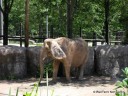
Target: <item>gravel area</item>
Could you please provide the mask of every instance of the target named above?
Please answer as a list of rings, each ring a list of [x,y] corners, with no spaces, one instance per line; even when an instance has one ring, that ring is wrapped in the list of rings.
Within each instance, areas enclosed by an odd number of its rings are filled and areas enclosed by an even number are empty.
[[[101,77],[95,76],[87,76],[81,81],[77,81],[76,79],[72,78],[72,82],[71,83],[67,83],[65,79],[66,78],[58,78],[58,79],[57,83],[53,83],[51,78],[49,78],[49,85],[47,88],[46,79],[42,80],[42,81],[39,87],[38,92],[38,96],[115,96],[115,92],[114,87],[115,89],[115,83],[111,81],[109,77],[99,76]],[[36,78],[26,78],[28,79],[18,80],[0,80],[0,96],[8,96],[9,92],[10,89],[11,91],[11,96],[16,96],[17,87],[18,89],[19,87],[19,91],[18,96],[24,96],[22,95],[26,92],[31,92],[34,86],[38,81],[38,79]]]

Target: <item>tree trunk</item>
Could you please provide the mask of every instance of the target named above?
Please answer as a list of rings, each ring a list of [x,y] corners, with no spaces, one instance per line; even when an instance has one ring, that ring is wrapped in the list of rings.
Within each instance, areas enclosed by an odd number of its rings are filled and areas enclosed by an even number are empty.
[[[67,32],[68,38],[72,38],[73,36],[72,37],[72,32],[73,18],[73,2],[72,1],[74,0],[67,0]]]
[[[2,11],[3,15],[4,22],[3,35],[3,45],[8,45],[8,31],[9,21],[8,23],[9,19],[9,14],[11,10],[13,4],[13,0],[4,0],[4,8],[3,10],[1,5],[0,10]]]
[[[10,14],[5,13],[4,16],[4,31],[3,36],[4,34],[3,39],[3,45],[8,45],[8,28],[9,24],[8,26],[8,20],[9,16],[8,15]]]
[[[107,44],[109,44],[109,27],[108,29],[109,21],[109,0],[105,0],[105,20],[104,24],[105,28],[105,39]]]
[[[3,15],[4,19],[4,31],[3,36],[4,34],[3,39],[3,45],[8,45],[8,26],[9,12],[9,7],[7,1],[8,0],[4,0],[4,12],[3,13],[4,17]]]
[[[26,0],[25,3],[25,47],[28,47],[29,45],[29,0]]]

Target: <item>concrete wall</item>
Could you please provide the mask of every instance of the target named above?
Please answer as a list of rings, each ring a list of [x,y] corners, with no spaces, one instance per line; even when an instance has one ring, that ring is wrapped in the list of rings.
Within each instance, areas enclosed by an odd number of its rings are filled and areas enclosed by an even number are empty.
[[[26,49],[27,48],[12,46],[4,46],[0,47],[0,79],[12,77],[18,78],[22,78],[28,75],[36,76],[38,74],[39,70],[39,61],[40,51],[39,51],[41,47],[30,47]],[[85,67],[85,70],[84,75],[91,75],[95,73],[99,75],[110,76],[114,78],[119,75],[121,74],[121,69],[127,67],[128,65],[128,46],[113,46],[105,45],[103,46],[98,46],[94,48],[92,47],[89,48],[89,58]],[[47,64],[47,61],[46,62]]]

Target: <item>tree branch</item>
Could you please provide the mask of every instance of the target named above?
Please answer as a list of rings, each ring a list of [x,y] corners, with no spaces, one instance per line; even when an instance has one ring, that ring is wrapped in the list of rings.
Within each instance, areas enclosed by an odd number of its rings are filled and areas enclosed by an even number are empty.
[[[10,12],[13,4],[13,1],[15,0],[11,0],[11,2],[9,2],[8,7],[8,12]]]

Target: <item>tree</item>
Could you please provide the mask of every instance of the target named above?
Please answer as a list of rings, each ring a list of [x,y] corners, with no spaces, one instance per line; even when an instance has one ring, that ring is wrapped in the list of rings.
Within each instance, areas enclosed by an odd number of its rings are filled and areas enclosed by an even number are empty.
[[[78,37],[79,35],[79,30],[81,26],[82,36],[84,38],[92,38],[93,31],[100,35],[102,35],[102,29],[103,31],[105,17],[104,12],[105,12],[104,7],[104,1],[106,0],[70,0],[66,1],[62,0],[31,0],[30,5],[30,12],[29,23],[30,35],[35,35],[37,36],[39,32],[38,28],[40,23],[43,26],[42,29],[45,35],[46,26],[45,28],[46,22],[46,14],[48,14],[49,20],[49,25],[53,25],[54,36],[58,37],[59,36],[67,36],[67,28],[71,28],[72,32],[70,31],[72,36],[70,37]],[[25,6],[24,1],[20,0],[15,0],[10,14],[9,17],[10,22],[11,22],[9,26],[9,31],[10,31],[9,35],[13,35],[18,28],[17,26],[20,22],[25,23],[24,18],[24,8]],[[120,3],[124,1],[116,0],[109,0],[110,2],[109,22],[109,28],[110,36],[113,31],[123,30],[122,29],[122,23],[119,22],[119,20],[121,12],[121,6],[124,6]],[[71,16],[70,22],[72,21],[71,25],[68,23],[67,25],[67,15],[68,17],[67,10],[67,5],[69,1],[72,1],[72,11],[69,16]],[[69,27],[66,26],[70,25],[69,26]]]
[[[109,0],[105,0],[104,4],[105,2],[105,20],[104,24],[105,34],[105,39],[107,44],[109,44],[109,26],[108,28],[109,22],[109,18],[108,20],[109,16]]]
[[[3,40],[3,45],[8,45],[8,33],[9,19],[9,14],[11,10],[13,3],[14,0],[5,0],[3,1],[4,5],[3,3],[4,7],[3,9],[1,5],[0,8],[0,10],[3,14],[4,23],[3,34],[4,35]]]
[[[73,1],[75,0],[67,0],[67,34],[69,38],[72,38],[72,32],[73,18]]]
[[[128,5],[128,0],[124,0],[126,1],[122,1],[122,6],[121,13],[120,22],[123,26],[125,31],[125,35],[123,43],[126,44],[128,44],[128,10],[127,3]]]
[[[28,47],[29,43],[29,0],[26,0],[25,3],[25,47]]]

